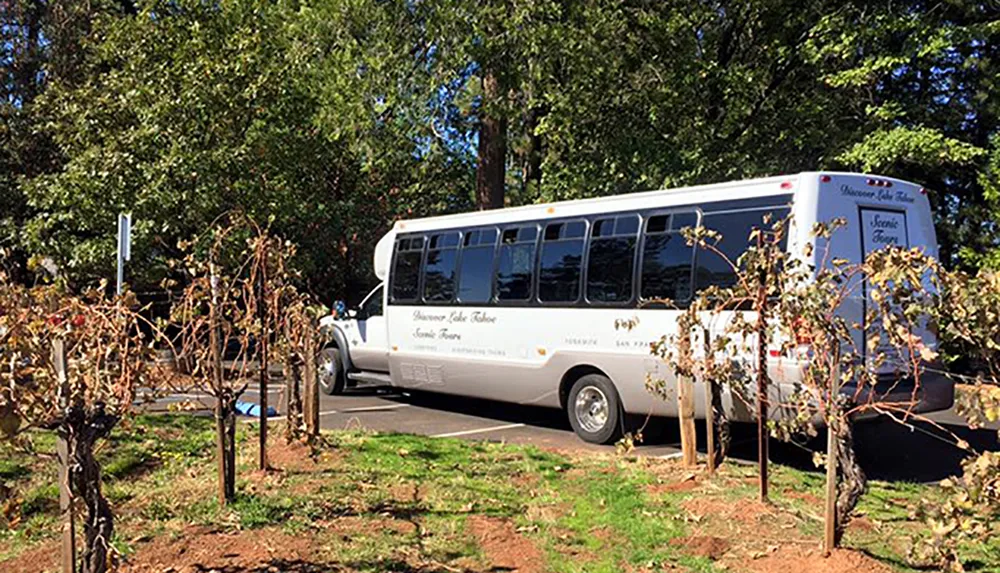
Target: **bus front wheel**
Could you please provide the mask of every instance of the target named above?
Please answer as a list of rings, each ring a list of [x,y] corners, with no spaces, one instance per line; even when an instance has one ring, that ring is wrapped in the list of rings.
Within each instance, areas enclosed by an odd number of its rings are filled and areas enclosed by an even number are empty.
[[[333,347],[321,350],[318,357],[318,373],[319,385],[322,392],[327,395],[336,395],[342,393],[345,385],[344,376],[338,349]]]
[[[576,434],[583,440],[591,443],[606,444],[614,442],[622,436],[622,418],[620,401],[616,390],[611,380],[602,374],[593,373],[583,376],[574,383],[569,393],[566,406],[569,420]]]

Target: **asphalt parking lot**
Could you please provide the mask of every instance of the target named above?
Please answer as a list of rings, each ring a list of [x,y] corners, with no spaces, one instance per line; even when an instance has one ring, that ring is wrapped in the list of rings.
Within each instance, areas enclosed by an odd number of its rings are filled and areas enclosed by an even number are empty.
[[[614,446],[589,445],[575,436],[563,411],[436,394],[404,392],[391,388],[366,387],[351,389],[341,396],[321,396],[320,406],[321,426],[325,429],[364,429],[383,432],[411,433],[435,437],[531,444],[544,448],[580,451],[615,452]],[[953,434],[970,443],[974,449],[1000,451],[996,428],[971,430],[951,411],[932,415],[933,423],[919,422],[904,424],[886,420],[865,422],[855,426],[855,448],[863,468],[870,478],[920,482],[935,481],[960,472],[960,464],[965,454],[950,443]],[[643,456],[673,457],[679,454],[679,436],[676,419],[656,418],[649,420],[645,440],[633,453]],[[772,441],[771,461],[807,469],[812,469],[812,454],[808,447],[821,448],[824,441],[818,440],[810,444],[788,444]],[[731,460],[749,463],[756,462],[756,426],[736,423],[732,429]],[[212,399],[198,392],[167,397],[157,402],[198,401],[209,407]],[[280,391],[269,392],[269,404],[278,407],[280,421],[282,412]],[[254,403],[259,394],[250,388],[243,399]],[[704,444],[703,427],[699,424],[699,443]],[[245,421],[252,422],[257,418],[245,417]]]
[[[342,396],[321,396],[321,426],[326,429],[366,428],[379,431],[412,433],[437,437],[449,437],[528,444],[552,448],[600,451],[614,451],[614,446],[601,446],[585,443],[574,434],[563,412],[554,409],[524,406],[436,394],[405,392],[384,388],[351,389]],[[679,444],[661,442],[643,447],[643,455],[672,455],[678,451]]]

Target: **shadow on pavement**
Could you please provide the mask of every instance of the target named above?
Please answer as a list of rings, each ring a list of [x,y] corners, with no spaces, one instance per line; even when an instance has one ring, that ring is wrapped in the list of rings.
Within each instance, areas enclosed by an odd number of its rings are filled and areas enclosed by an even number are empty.
[[[925,422],[916,422],[905,425],[892,420],[881,418],[856,425],[854,431],[855,450],[860,464],[869,479],[889,481],[934,482],[949,476],[961,474],[961,463],[969,454],[956,446],[949,432],[968,442],[977,451],[1000,451],[997,430],[974,430],[963,426],[942,424],[943,430]],[[772,440],[770,444],[770,459],[774,462],[807,471],[821,471],[812,464],[812,452],[825,450],[825,433],[804,444],[790,444]],[[756,462],[757,458],[756,427],[748,424],[737,424],[734,429],[734,445],[731,454],[735,458]]]
[[[944,431],[924,422],[905,425],[885,418],[858,424],[855,428],[855,447],[862,467],[870,479],[894,481],[932,482],[961,473],[960,463],[968,454],[955,446],[947,432],[953,433],[970,444],[973,449],[1000,451],[997,430],[973,430],[963,426],[942,424]],[[565,413],[559,410],[423,392],[388,393],[383,389],[365,388],[353,392],[382,392],[385,399],[422,407],[502,421],[571,432]],[[812,464],[812,452],[825,448],[825,437],[821,436],[805,444],[790,444],[772,440],[770,444],[771,461],[806,471],[820,471]],[[643,447],[679,444],[679,431],[675,419],[653,417],[646,423],[645,440],[637,451],[642,452]],[[752,424],[733,424],[730,457],[748,462],[757,462],[756,426]],[[645,417],[631,416],[629,422],[631,429],[638,428],[646,421]],[[704,447],[704,425],[698,422],[698,441]]]

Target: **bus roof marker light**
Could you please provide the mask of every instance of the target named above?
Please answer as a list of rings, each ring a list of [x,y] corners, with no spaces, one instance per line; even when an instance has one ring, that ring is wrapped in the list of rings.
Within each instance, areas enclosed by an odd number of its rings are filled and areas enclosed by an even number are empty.
[[[866,184],[870,186],[874,186],[876,183],[874,179],[869,178],[869,179],[866,180]]]
[[[826,183],[831,182],[832,178],[830,175],[825,175],[825,174],[820,177],[821,182]]]
[[[546,211],[549,214],[554,214],[555,212],[555,208],[553,207],[548,207]]]
[[[921,195],[927,195],[928,193],[928,189],[923,187],[921,187],[919,191]]]
[[[780,184],[780,188],[783,189],[790,189],[793,187],[793,183],[790,181],[785,181]]]

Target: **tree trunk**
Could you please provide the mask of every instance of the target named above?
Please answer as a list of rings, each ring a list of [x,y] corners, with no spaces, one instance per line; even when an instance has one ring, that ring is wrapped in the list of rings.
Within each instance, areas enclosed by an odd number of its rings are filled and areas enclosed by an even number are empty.
[[[844,416],[840,416],[836,436],[837,465],[840,469],[837,487],[836,522],[834,545],[839,546],[853,511],[866,490],[867,484],[867,479],[856,458],[853,443],[853,431],[851,422]]]
[[[521,162],[522,167],[521,180],[521,201],[528,201],[528,191],[533,190],[537,194],[540,187],[542,174],[542,138],[536,132],[539,122],[545,111],[540,107],[531,107],[525,114],[524,119],[527,142]]]
[[[108,550],[113,533],[113,514],[107,501],[102,494],[100,468],[94,456],[94,446],[98,440],[108,436],[118,421],[118,417],[106,413],[103,404],[97,404],[90,412],[79,406],[70,409],[61,430],[69,445],[71,464],[69,475],[71,487],[74,497],[80,499],[86,509],[86,517],[83,522],[84,547],[80,573],[103,573],[108,570]]]
[[[506,118],[498,117],[493,108],[502,96],[501,88],[495,74],[491,70],[486,72],[482,80],[483,92],[483,102],[479,124],[479,135],[477,159],[477,207],[482,210],[500,208],[504,207],[507,122]]]
[[[225,495],[227,502],[235,501],[236,450],[236,426],[235,403],[238,397],[231,390],[227,389],[226,397],[223,410],[223,421],[225,432]]]
[[[706,445],[708,456],[708,468],[710,476],[721,465],[728,451],[730,436],[728,419],[722,403],[722,394],[720,385],[713,380],[711,376],[714,365],[714,357],[710,332],[706,327],[703,331],[703,337],[705,357],[705,370],[708,374],[703,382],[705,387],[706,433]]]
[[[289,353],[284,370],[286,383],[287,406],[286,419],[286,444],[298,439],[302,421],[302,402],[300,392],[301,366],[299,358],[295,353]]]

